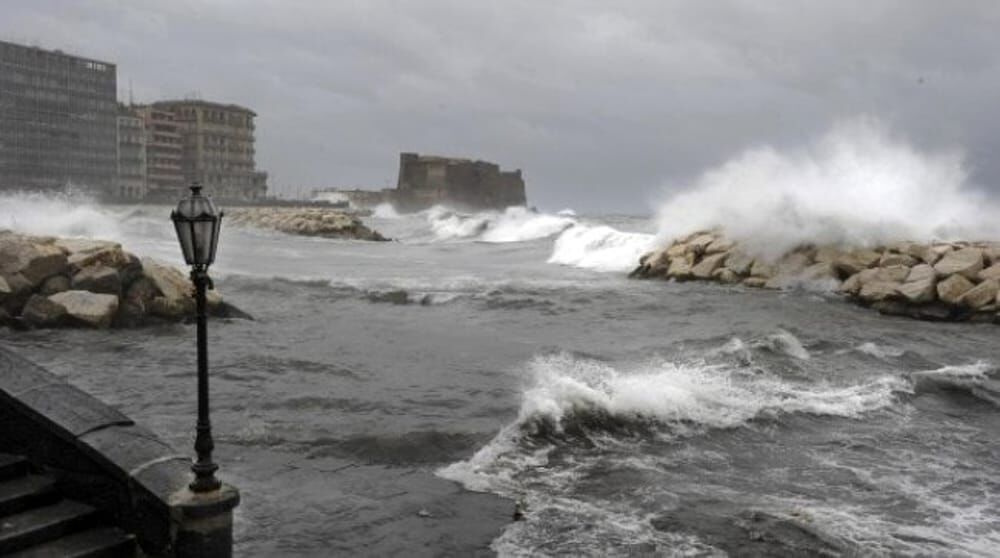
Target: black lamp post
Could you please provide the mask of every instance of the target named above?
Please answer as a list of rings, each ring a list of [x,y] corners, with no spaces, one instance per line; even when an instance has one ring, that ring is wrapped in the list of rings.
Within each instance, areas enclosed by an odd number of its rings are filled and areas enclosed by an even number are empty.
[[[223,212],[217,212],[211,199],[201,194],[201,185],[194,181],[190,187],[191,195],[182,199],[171,215],[186,263],[192,267],[191,276],[195,289],[197,331],[198,373],[198,415],[195,448],[198,458],[191,468],[196,478],[188,485],[193,492],[200,493],[218,490],[221,484],[214,474],[218,467],[212,460],[211,454],[214,448],[209,413],[209,388],[207,346],[206,289],[213,286],[207,272],[215,257]]]

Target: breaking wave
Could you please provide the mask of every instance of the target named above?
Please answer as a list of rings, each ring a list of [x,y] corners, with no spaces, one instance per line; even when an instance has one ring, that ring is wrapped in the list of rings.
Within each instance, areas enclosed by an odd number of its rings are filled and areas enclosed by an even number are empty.
[[[623,232],[607,226],[596,226],[576,225],[564,231],[555,241],[549,263],[568,265],[601,271],[626,271],[635,267],[641,255],[651,249],[655,241],[655,236],[648,234]]]
[[[662,362],[624,371],[602,362],[561,354],[534,358],[527,367],[533,384],[524,391],[517,421],[502,430],[493,441],[467,460],[442,469],[439,475],[460,482],[472,490],[496,490],[504,485],[503,479],[514,473],[508,467],[519,467],[544,458],[541,454],[525,454],[520,445],[525,439],[538,438],[557,441],[565,436],[591,438],[593,434],[628,431],[653,431],[661,435],[682,435],[701,431],[706,428],[729,428],[741,426],[756,418],[775,417],[783,413],[800,413],[844,417],[854,417],[892,405],[897,393],[910,391],[910,383],[897,376],[882,376],[863,383],[841,385],[793,382],[744,368],[710,364]]]
[[[502,212],[490,211],[468,214],[438,206],[426,211],[426,217],[436,240],[444,241],[457,240],[474,240],[492,243],[501,243],[520,242],[550,237],[574,225],[576,221],[572,217],[538,213],[523,207],[511,207]]]
[[[12,193],[0,195],[0,229],[7,229],[24,234],[95,238],[114,240],[121,240],[123,236],[118,217],[100,207],[92,200],[86,197],[74,195],[54,195],[38,193]]]
[[[701,176],[691,187],[675,195],[659,209],[659,235],[666,240],[698,230],[720,227],[756,255],[774,258],[803,243],[869,246],[896,240],[977,239],[996,237],[995,211],[966,186],[967,175],[959,152],[925,153],[892,137],[880,123],[870,118],[858,118],[836,125],[829,133],[804,148],[782,151],[769,147],[752,149]]]
[[[379,219],[392,220],[400,219],[401,215],[398,213],[393,205],[388,203],[381,203],[374,207],[372,211],[372,217]]]
[[[978,361],[972,364],[960,365],[951,365],[932,370],[920,371],[910,374],[917,392],[925,392],[947,390],[963,391],[1000,408],[1000,382],[993,377],[997,371],[996,367],[988,362]]]

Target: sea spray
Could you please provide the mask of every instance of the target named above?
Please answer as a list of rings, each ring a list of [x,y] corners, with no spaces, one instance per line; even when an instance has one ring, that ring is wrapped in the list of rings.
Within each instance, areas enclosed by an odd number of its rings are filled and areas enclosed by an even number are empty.
[[[673,196],[659,210],[659,237],[664,240],[717,226],[753,254],[773,259],[804,243],[829,244],[855,247],[876,245],[897,240],[976,239],[996,238],[1000,228],[995,222],[993,207],[968,188],[961,155],[953,152],[924,153],[891,136],[882,124],[870,118],[858,118],[835,125],[827,134],[801,149],[782,151],[769,147],[752,149],[701,176],[691,187]]]
[[[912,391],[909,382],[897,376],[881,376],[862,383],[836,385],[823,382],[810,384],[791,382],[776,376],[755,373],[745,368],[699,362],[656,362],[624,369],[605,363],[561,353],[533,358],[526,367],[532,383],[525,389],[517,420],[500,431],[493,441],[467,460],[442,469],[439,474],[476,490],[500,488],[490,482],[491,476],[505,484],[512,473],[507,467],[544,462],[544,453],[535,445],[522,446],[519,441],[524,436],[565,431],[583,423],[589,429],[599,428],[603,419],[616,429],[629,420],[642,427],[658,423],[665,434],[680,435],[697,433],[706,428],[731,428],[745,424],[755,417],[780,413],[801,413],[852,418],[894,404],[897,393]]]
[[[374,207],[372,211],[372,217],[379,219],[390,220],[396,220],[401,218],[401,215],[398,213],[393,205],[389,203],[381,203]]]
[[[460,212],[438,206],[426,211],[425,215],[436,239],[441,241],[472,240],[493,243],[521,242],[550,237],[574,225],[576,221],[571,217],[538,213],[523,207],[510,207],[502,212],[486,211],[470,214]]]
[[[94,238],[121,241],[123,236],[117,217],[91,199],[80,195],[72,195],[33,193],[6,193],[0,196],[0,228],[31,235]]]
[[[650,234],[623,232],[607,226],[596,226],[576,225],[563,232],[555,241],[549,263],[568,265],[600,271],[626,271],[634,268],[640,256],[654,246],[655,236]]]

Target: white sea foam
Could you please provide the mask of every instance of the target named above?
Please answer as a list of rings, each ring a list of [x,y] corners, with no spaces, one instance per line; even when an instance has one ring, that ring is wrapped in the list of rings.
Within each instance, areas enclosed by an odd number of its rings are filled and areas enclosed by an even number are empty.
[[[462,213],[441,207],[436,207],[426,211],[426,217],[436,238],[440,240],[458,240],[467,239],[493,243],[523,242],[552,236],[574,225],[576,221],[570,217],[538,213],[522,207],[511,207],[502,212],[488,211],[471,214]]]
[[[752,347],[761,347],[779,353],[787,355],[800,360],[809,360],[811,356],[800,340],[792,333],[779,328],[776,332],[768,335],[761,340],[756,341],[752,343]]]
[[[683,432],[688,426],[726,428],[739,426],[758,416],[783,412],[853,417],[894,404],[896,392],[909,391],[909,383],[899,377],[883,376],[864,383],[843,385],[790,383],[780,378],[748,374],[743,370],[717,365],[661,362],[625,371],[601,362],[561,354],[535,358],[527,367],[533,383],[524,393],[517,421],[500,432],[495,439],[467,461],[456,463],[440,471],[441,476],[461,482],[471,489],[496,489],[494,475],[510,466],[523,466],[524,456],[515,451],[520,429],[543,419],[559,428],[577,412],[604,412],[621,419],[654,420]],[[535,463],[544,456],[534,455],[530,460]]]
[[[890,346],[877,344],[873,342],[865,342],[856,347],[855,350],[862,353],[882,359],[889,358],[898,358],[904,354],[904,350]]]
[[[635,267],[641,255],[651,249],[655,241],[655,236],[647,234],[622,232],[607,226],[596,226],[576,225],[564,231],[555,241],[549,263],[568,265],[601,271],[626,271]]]
[[[117,217],[88,198],[77,196],[49,195],[38,193],[11,193],[0,195],[0,229],[8,229],[25,234],[96,238],[100,239],[121,240],[123,235]]]
[[[996,372],[996,367],[991,363],[984,361],[977,361],[971,364],[957,365],[950,365],[932,370],[920,371],[911,373],[911,377],[918,391],[928,386],[933,387],[957,388],[966,390],[973,395],[996,406],[1000,407],[1000,383],[991,376]]]
[[[804,148],[782,151],[769,147],[752,149],[701,176],[692,186],[670,198],[659,210],[660,237],[668,240],[697,230],[720,227],[752,253],[773,258],[804,242],[865,246],[896,240],[970,239],[995,238],[999,230],[994,207],[969,190],[961,155],[954,152],[924,153],[891,136],[881,124],[870,118],[857,118],[834,126],[829,133]]]
[[[573,458],[561,453],[559,467],[549,462],[554,445],[525,444],[523,437],[540,421],[559,427],[578,413],[596,411],[623,420],[655,421],[668,426],[678,435],[707,428],[733,428],[757,416],[782,412],[854,417],[894,404],[896,391],[908,391],[909,384],[903,379],[886,375],[863,383],[842,385],[794,383],[719,365],[661,362],[622,370],[605,363],[564,354],[534,358],[526,368],[532,383],[524,392],[518,420],[504,427],[493,440],[468,459],[440,469],[437,475],[460,483],[470,490],[495,492],[525,502],[530,520],[510,525],[491,547],[505,557],[526,555],[558,534],[560,548],[579,544],[580,552],[596,549],[616,552],[632,544],[655,548],[686,548],[701,555],[714,550],[696,539],[656,530],[646,515],[626,500],[582,499],[575,494],[580,471],[588,468],[589,453]],[[614,443],[598,436],[599,443]],[[639,471],[650,464],[641,463]]]
[[[387,220],[393,220],[400,219],[401,217],[392,204],[386,203],[381,203],[374,208],[371,215],[375,218]]]

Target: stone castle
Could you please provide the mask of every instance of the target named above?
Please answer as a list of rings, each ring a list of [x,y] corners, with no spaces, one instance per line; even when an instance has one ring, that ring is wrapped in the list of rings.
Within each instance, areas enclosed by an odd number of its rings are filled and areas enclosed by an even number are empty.
[[[441,204],[463,209],[479,210],[486,209],[503,209],[507,207],[526,205],[525,186],[521,170],[503,171],[497,164],[486,161],[406,153],[401,153],[397,188],[377,191],[360,189],[330,189],[315,192],[318,196],[344,199],[357,207],[370,207],[383,203],[391,203],[398,211],[417,211]]]

